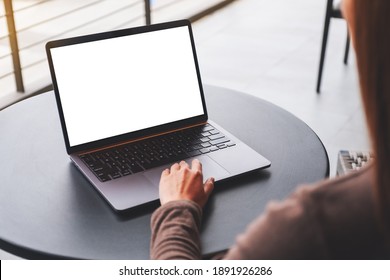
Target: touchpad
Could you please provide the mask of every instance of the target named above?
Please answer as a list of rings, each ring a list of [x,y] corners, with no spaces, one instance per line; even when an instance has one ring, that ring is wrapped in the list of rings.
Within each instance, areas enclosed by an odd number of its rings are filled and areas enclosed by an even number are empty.
[[[203,176],[204,181],[208,179],[210,177],[214,177],[216,181],[223,179],[229,176],[229,172],[227,171],[218,164],[213,160],[207,156],[201,155],[203,156],[196,157],[201,163],[202,164]],[[160,168],[156,168],[149,171],[147,171],[143,174],[148,180],[152,182],[153,185],[158,186],[159,184],[162,171],[167,168],[170,168],[171,165],[167,166],[164,166]],[[192,158],[185,160],[187,163],[191,165],[191,163],[194,158]]]

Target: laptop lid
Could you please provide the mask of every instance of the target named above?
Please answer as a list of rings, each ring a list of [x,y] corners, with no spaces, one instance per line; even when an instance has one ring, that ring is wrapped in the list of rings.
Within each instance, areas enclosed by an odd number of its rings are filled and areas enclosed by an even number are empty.
[[[185,20],[172,22],[52,41],[45,45],[66,146],[68,154],[101,147],[169,131],[207,121],[207,113],[190,21]]]

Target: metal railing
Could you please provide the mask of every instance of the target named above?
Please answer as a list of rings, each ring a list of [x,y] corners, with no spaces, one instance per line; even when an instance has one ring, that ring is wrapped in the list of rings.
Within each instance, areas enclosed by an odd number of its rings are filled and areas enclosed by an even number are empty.
[[[24,87],[20,60],[18,43],[16,30],[13,9],[12,1],[10,0],[9,1],[5,0],[4,2],[5,14],[7,21],[8,34],[10,47],[11,47],[11,53],[13,64],[16,87],[18,92],[24,92]],[[11,73],[7,73],[7,74],[0,78],[2,78]]]
[[[134,25],[151,24],[153,15],[158,17],[160,13],[173,13],[175,7],[184,6],[190,7],[196,3],[199,7],[195,13],[187,15],[178,15],[179,18],[186,18],[195,21],[229,4],[236,0],[213,1],[187,0],[123,0],[117,1],[111,0],[89,0],[68,2],[56,0],[36,0],[35,2],[3,0],[4,6],[3,15],[0,11],[0,26],[7,25],[7,34],[0,33],[0,73],[0,80],[14,76],[15,90],[20,93],[27,93],[24,76],[27,70],[41,64],[46,66],[46,56],[44,50],[44,44],[48,41],[56,38],[76,35],[86,33],[103,31],[101,27],[95,29],[91,27],[105,21],[110,21],[110,25],[106,29],[110,30],[128,27]],[[54,32],[36,36],[37,30],[48,29],[53,29],[53,26],[58,26],[58,30]],[[30,22],[23,17],[34,17],[34,12],[42,10],[41,15],[36,21]],[[19,34],[26,34],[34,39],[19,44]],[[12,61],[12,66],[7,71],[2,62],[6,60]],[[73,20],[73,24],[65,28],[61,28]],[[42,88],[47,86],[47,81],[42,83]],[[31,55],[34,49],[39,50]],[[58,9],[54,9],[54,5],[58,5]],[[95,12],[97,16],[89,16]],[[46,10],[53,13],[45,13]],[[5,27],[0,30],[5,30]]]

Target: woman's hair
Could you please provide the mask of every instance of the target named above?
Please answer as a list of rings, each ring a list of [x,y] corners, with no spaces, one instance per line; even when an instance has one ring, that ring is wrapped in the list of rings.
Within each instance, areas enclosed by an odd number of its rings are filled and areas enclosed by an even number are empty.
[[[351,20],[353,36],[360,82],[361,92],[369,130],[375,155],[376,176],[375,193],[379,215],[383,228],[388,238],[390,235],[390,0],[352,0],[351,11],[352,16]]]

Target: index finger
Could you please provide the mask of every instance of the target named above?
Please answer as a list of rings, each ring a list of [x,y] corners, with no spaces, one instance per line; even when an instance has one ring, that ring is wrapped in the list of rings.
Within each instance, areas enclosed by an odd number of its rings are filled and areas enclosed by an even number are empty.
[[[192,169],[194,171],[198,171],[202,172],[202,166],[199,160],[198,159],[194,159],[192,162],[191,170]]]

